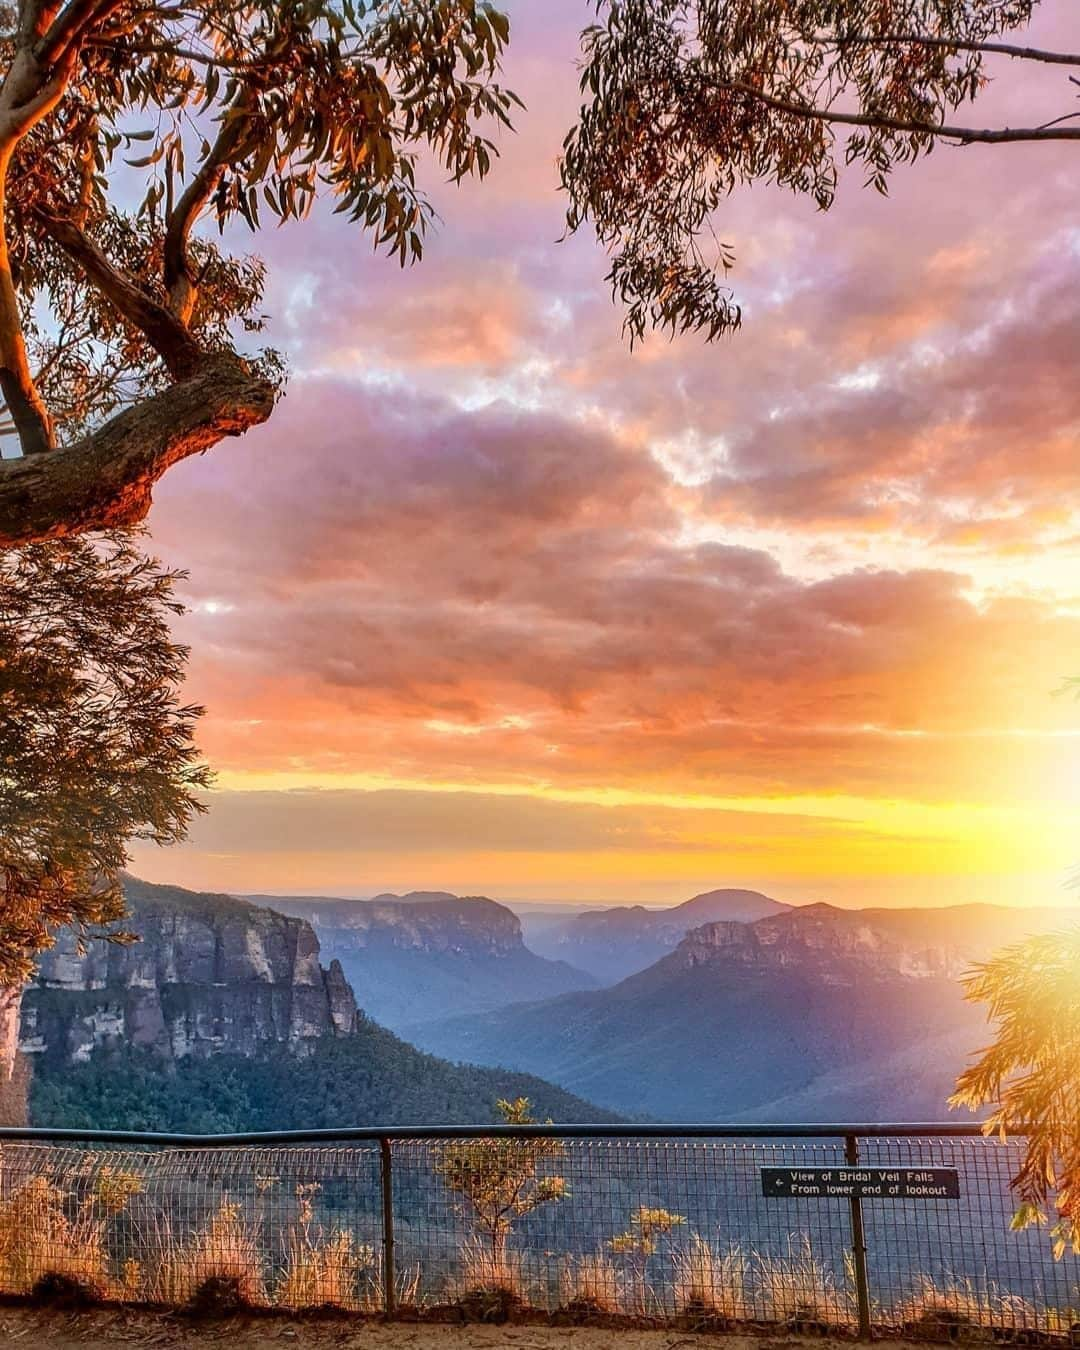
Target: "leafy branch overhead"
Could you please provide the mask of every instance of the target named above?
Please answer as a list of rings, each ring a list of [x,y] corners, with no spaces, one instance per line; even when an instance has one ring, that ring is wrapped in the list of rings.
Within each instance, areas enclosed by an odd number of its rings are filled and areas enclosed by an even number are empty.
[[[1040,0],[597,0],[602,21],[586,30],[581,88],[586,101],[563,147],[562,178],[569,195],[568,226],[573,231],[589,220],[611,253],[610,283],[626,310],[625,328],[633,342],[654,327],[719,336],[740,326],[741,310],[723,279],[735,260],[732,248],[717,237],[715,212],[736,187],[765,181],[811,197],[822,210],[831,206],[843,165],[858,165],[867,184],[884,193],[894,165],[915,161],[941,141],[958,145],[1080,139],[1080,112],[1076,105],[1080,53],[1048,51],[1001,39],[1029,23]],[[1004,87],[1019,68],[1041,70],[1062,100],[1059,114],[1047,121],[985,126],[967,111],[993,75]]]
[[[219,233],[236,221],[251,227],[305,217],[321,195],[403,265],[420,257],[432,213],[417,176],[421,158],[434,159],[454,181],[487,173],[496,151],[491,132],[508,124],[516,98],[496,81],[509,22],[484,0],[160,0],[25,0],[2,15],[0,102],[0,389],[21,455],[0,461],[0,545],[132,522],[146,513],[153,483],[172,463],[267,419],[282,381],[282,361],[272,350],[250,356],[252,337],[262,329],[263,264],[224,252]],[[138,203],[129,207],[133,178],[141,187]],[[216,227],[219,238],[196,230],[201,222]]]

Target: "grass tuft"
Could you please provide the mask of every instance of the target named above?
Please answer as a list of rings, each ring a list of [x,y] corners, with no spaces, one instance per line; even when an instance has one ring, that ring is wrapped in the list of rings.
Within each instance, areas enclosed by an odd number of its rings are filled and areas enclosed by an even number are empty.
[[[0,1207],[0,1293],[23,1296],[36,1293],[43,1298],[63,1297],[65,1301],[101,1301],[116,1293],[109,1272],[104,1220],[93,1215],[89,1202],[70,1213],[67,1194],[40,1174],[25,1181]]]
[[[470,1239],[462,1247],[460,1257],[460,1272],[451,1294],[452,1300],[470,1320],[497,1322],[506,1321],[528,1305],[525,1280],[520,1256],[505,1249],[497,1252],[478,1239]]]
[[[315,1239],[300,1229],[290,1235],[283,1278],[275,1292],[275,1304],[292,1309],[334,1308],[356,1312],[375,1312],[381,1307],[376,1254],[370,1246],[358,1244],[350,1233],[339,1231]]]
[[[255,1235],[242,1219],[238,1205],[222,1204],[205,1228],[185,1243],[176,1241],[176,1235],[166,1226],[157,1232],[158,1257],[148,1297],[153,1301],[176,1307],[188,1307],[209,1315],[268,1305],[269,1301],[263,1274],[263,1262]]]
[[[564,1309],[574,1312],[588,1312],[609,1315],[619,1312],[622,1300],[618,1275],[614,1264],[605,1253],[592,1253],[568,1258],[563,1269],[561,1280],[561,1304]]]
[[[677,1252],[674,1257],[673,1288],[676,1311],[683,1315],[709,1321],[736,1322],[749,1319],[750,1306],[747,1291],[749,1263],[737,1246],[721,1251],[695,1233],[688,1248]]]
[[[820,1329],[847,1323],[853,1320],[854,1312],[850,1290],[844,1285],[838,1285],[834,1277],[815,1257],[809,1238],[805,1236],[800,1243],[792,1243],[787,1257],[778,1257],[756,1254],[756,1271],[759,1296],[764,1307],[767,1320],[798,1326]]]

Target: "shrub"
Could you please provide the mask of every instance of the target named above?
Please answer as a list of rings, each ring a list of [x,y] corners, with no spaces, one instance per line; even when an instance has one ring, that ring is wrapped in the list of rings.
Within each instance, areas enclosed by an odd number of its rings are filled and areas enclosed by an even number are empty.
[[[434,1170],[452,1192],[459,1196],[476,1232],[489,1251],[493,1271],[503,1268],[507,1257],[507,1245],[514,1223],[546,1204],[562,1199],[568,1193],[564,1177],[548,1173],[547,1166],[563,1157],[565,1150],[558,1140],[546,1138],[456,1140],[437,1149]],[[512,1102],[500,1100],[497,1105],[506,1125],[533,1125],[528,1099],[520,1098]]]
[[[633,1212],[628,1229],[610,1240],[609,1245],[613,1253],[625,1257],[630,1275],[629,1295],[630,1307],[626,1310],[642,1316],[648,1315],[657,1301],[649,1280],[651,1259],[658,1250],[661,1242],[673,1229],[686,1223],[685,1218],[662,1208],[641,1206]]]

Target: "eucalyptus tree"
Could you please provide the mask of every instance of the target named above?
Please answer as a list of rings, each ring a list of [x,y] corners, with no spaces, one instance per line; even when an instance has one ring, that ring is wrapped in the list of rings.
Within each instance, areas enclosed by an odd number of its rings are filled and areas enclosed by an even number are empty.
[[[1047,50],[1004,39],[1029,23],[1041,0],[598,0],[601,21],[585,30],[581,87],[587,101],[565,142],[562,169],[571,231],[589,221],[611,254],[609,282],[625,309],[625,327],[632,342],[653,328],[718,336],[739,327],[742,312],[724,278],[735,260],[717,216],[725,197],[742,185],[771,183],[808,196],[823,210],[832,205],[843,166],[855,166],[867,184],[884,193],[894,166],[915,161],[942,142],[959,145],[1080,140],[1080,113],[1074,104],[1080,51]],[[1060,81],[1061,110],[1047,121],[1005,126],[981,121],[973,105],[988,83],[993,68],[1002,86],[1023,67]]]
[[[281,384],[282,362],[275,352],[252,353],[262,326],[263,262],[231,256],[206,228],[304,218],[321,195],[403,264],[420,257],[433,211],[418,179],[422,159],[457,180],[486,174],[496,150],[490,133],[509,120],[515,97],[498,83],[499,58],[508,37],[508,19],[484,0],[22,0],[0,11],[0,380],[8,431],[21,452],[0,461],[0,546],[131,524],[146,513],[154,483],[171,465],[268,419]]]

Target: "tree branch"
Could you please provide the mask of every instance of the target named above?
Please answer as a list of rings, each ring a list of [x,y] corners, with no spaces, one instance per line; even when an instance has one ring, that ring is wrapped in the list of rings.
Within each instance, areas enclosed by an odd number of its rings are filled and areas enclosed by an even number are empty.
[[[126,320],[144,334],[148,342],[161,357],[174,379],[186,379],[202,364],[204,354],[187,328],[170,310],[147,295],[134,280],[115,267],[91,238],[73,222],[38,211],[37,218],[51,238],[78,264],[87,278],[106,298]]]
[[[275,399],[275,388],[233,354],[204,355],[200,369],[189,379],[174,385],[115,416],[101,428],[71,446],[49,454],[0,461],[0,547],[9,547],[35,540],[64,537],[85,531],[130,525],[142,519],[150,508],[153,485],[174,463],[210,448],[227,436],[236,436],[268,419]]]
[[[847,45],[883,46],[896,45],[917,45],[935,48],[945,48],[957,51],[1005,55],[1013,58],[1053,64],[1080,66],[1080,55],[994,42],[980,42],[912,34],[900,34],[876,36],[859,34],[836,36],[822,34],[813,36],[808,40],[819,45],[829,45],[841,48]]]
[[[48,67],[78,46],[80,41],[94,23],[98,23],[120,8],[123,0],[69,0],[68,5],[58,14],[37,46],[34,54],[43,67]]]
[[[243,89],[228,109],[213,146],[168,216],[163,249],[164,279],[170,312],[185,326],[190,321],[197,297],[197,285],[189,267],[188,242],[191,229],[221,180],[224,170],[239,154],[250,123],[250,94]]]
[[[979,143],[992,144],[1031,141],[1080,139],[1080,128],[1063,128],[1048,124],[1040,127],[991,129],[969,128],[892,118],[876,115],[837,112],[779,98],[740,81],[713,80],[713,87],[739,92],[773,109],[812,120],[835,124],[866,127],[912,134],[925,134],[966,144]]]
[[[19,301],[12,269],[6,229],[6,182],[13,142],[0,149],[0,388],[24,455],[39,455],[52,449],[54,442],[54,430],[51,417],[32,375],[28,360]]]

